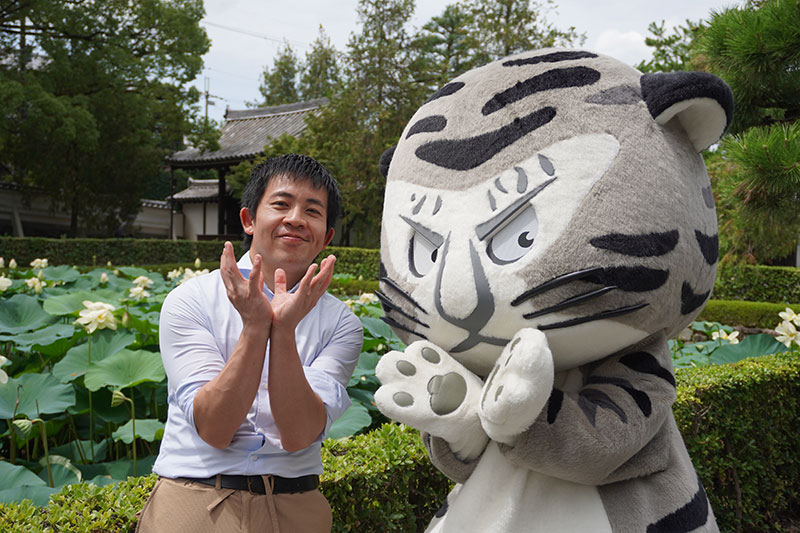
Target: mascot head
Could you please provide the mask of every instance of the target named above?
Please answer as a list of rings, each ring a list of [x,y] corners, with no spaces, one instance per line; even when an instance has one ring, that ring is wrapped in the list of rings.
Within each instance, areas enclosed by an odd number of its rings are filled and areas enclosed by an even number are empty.
[[[381,298],[386,320],[406,342],[426,338],[444,349],[477,375],[485,376],[516,331],[530,326],[545,332],[558,370],[579,366],[657,335],[673,335],[693,319],[709,296],[715,278],[718,244],[716,215],[708,177],[699,152],[717,141],[731,121],[733,102],[729,88],[715,76],[703,73],[643,74],[614,59],[586,51],[547,49],[508,57],[467,72],[439,89],[411,118],[397,145],[382,156],[381,169],[387,178],[381,241]]]

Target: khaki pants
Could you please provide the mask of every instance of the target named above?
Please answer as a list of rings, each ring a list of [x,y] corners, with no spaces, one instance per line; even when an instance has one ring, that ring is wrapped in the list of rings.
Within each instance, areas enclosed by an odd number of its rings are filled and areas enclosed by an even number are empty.
[[[143,509],[136,529],[137,533],[196,533],[219,532],[308,533],[331,533],[332,515],[328,502],[318,489],[302,493],[284,494],[258,494],[247,491],[221,488],[180,479],[159,478]]]

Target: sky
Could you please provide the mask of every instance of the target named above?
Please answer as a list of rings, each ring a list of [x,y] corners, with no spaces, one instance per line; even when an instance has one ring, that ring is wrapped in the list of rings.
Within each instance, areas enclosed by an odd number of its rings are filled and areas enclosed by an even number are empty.
[[[258,88],[263,67],[273,65],[273,59],[286,40],[290,43],[299,57],[303,58],[322,26],[336,48],[344,53],[350,35],[358,30],[356,0],[205,0],[206,15],[201,22],[211,40],[211,49],[204,57],[204,70],[193,83],[200,91],[209,93],[208,117],[219,121],[223,120],[226,106],[232,109],[245,109],[246,103],[260,100]],[[644,42],[650,22],[664,20],[669,29],[690,20],[708,19],[712,10],[719,11],[739,4],[734,0],[672,0],[668,1],[636,0],[556,0],[558,7],[546,14],[546,18],[562,30],[572,26],[587,37],[583,47],[593,51],[613,56],[632,65],[652,56]],[[415,14],[410,26],[419,28],[455,0],[417,0]],[[205,99],[198,102],[201,114],[206,110]]]

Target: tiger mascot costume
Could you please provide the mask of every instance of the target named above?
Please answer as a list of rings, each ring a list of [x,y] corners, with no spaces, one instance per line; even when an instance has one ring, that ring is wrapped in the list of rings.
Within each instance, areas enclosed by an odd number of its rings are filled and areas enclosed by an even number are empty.
[[[717,220],[709,181],[700,152],[718,140],[732,120],[733,97],[727,85],[711,74],[685,72],[644,74],[610,57],[581,50],[547,49],[510,56],[465,73],[440,88],[412,117],[395,148],[386,151],[379,164],[387,180],[382,224],[380,296],[386,320],[407,344],[406,351],[384,354],[375,372],[382,384],[374,397],[383,414],[420,430],[433,464],[457,483],[426,531],[439,533],[488,532],[718,532],[708,499],[690,460],[671,410],[677,392],[667,341],[693,320],[709,297],[715,278],[718,250]]]

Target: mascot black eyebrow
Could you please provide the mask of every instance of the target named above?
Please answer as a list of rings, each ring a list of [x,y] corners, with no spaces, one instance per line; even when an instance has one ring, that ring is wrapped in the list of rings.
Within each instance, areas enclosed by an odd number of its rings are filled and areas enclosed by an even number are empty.
[[[717,221],[709,181],[700,152],[719,139],[731,121],[733,102],[729,87],[709,73],[644,74],[614,59],[586,51],[549,49],[512,56],[467,72],[441,88],[414,114],[396,147],[384,154],[380,166],[387,178],[381,242],[382,272],[380,296],[388,322],[409,345],[405,352],[389,352],[379,362],[376,402],[385,415],[421,430],[433,464],[458,483],[427,530],[433,532],[717,532],[714,516],[671,413],[676,392],[667,340],[692,321],[709,296],[716,275]]]

